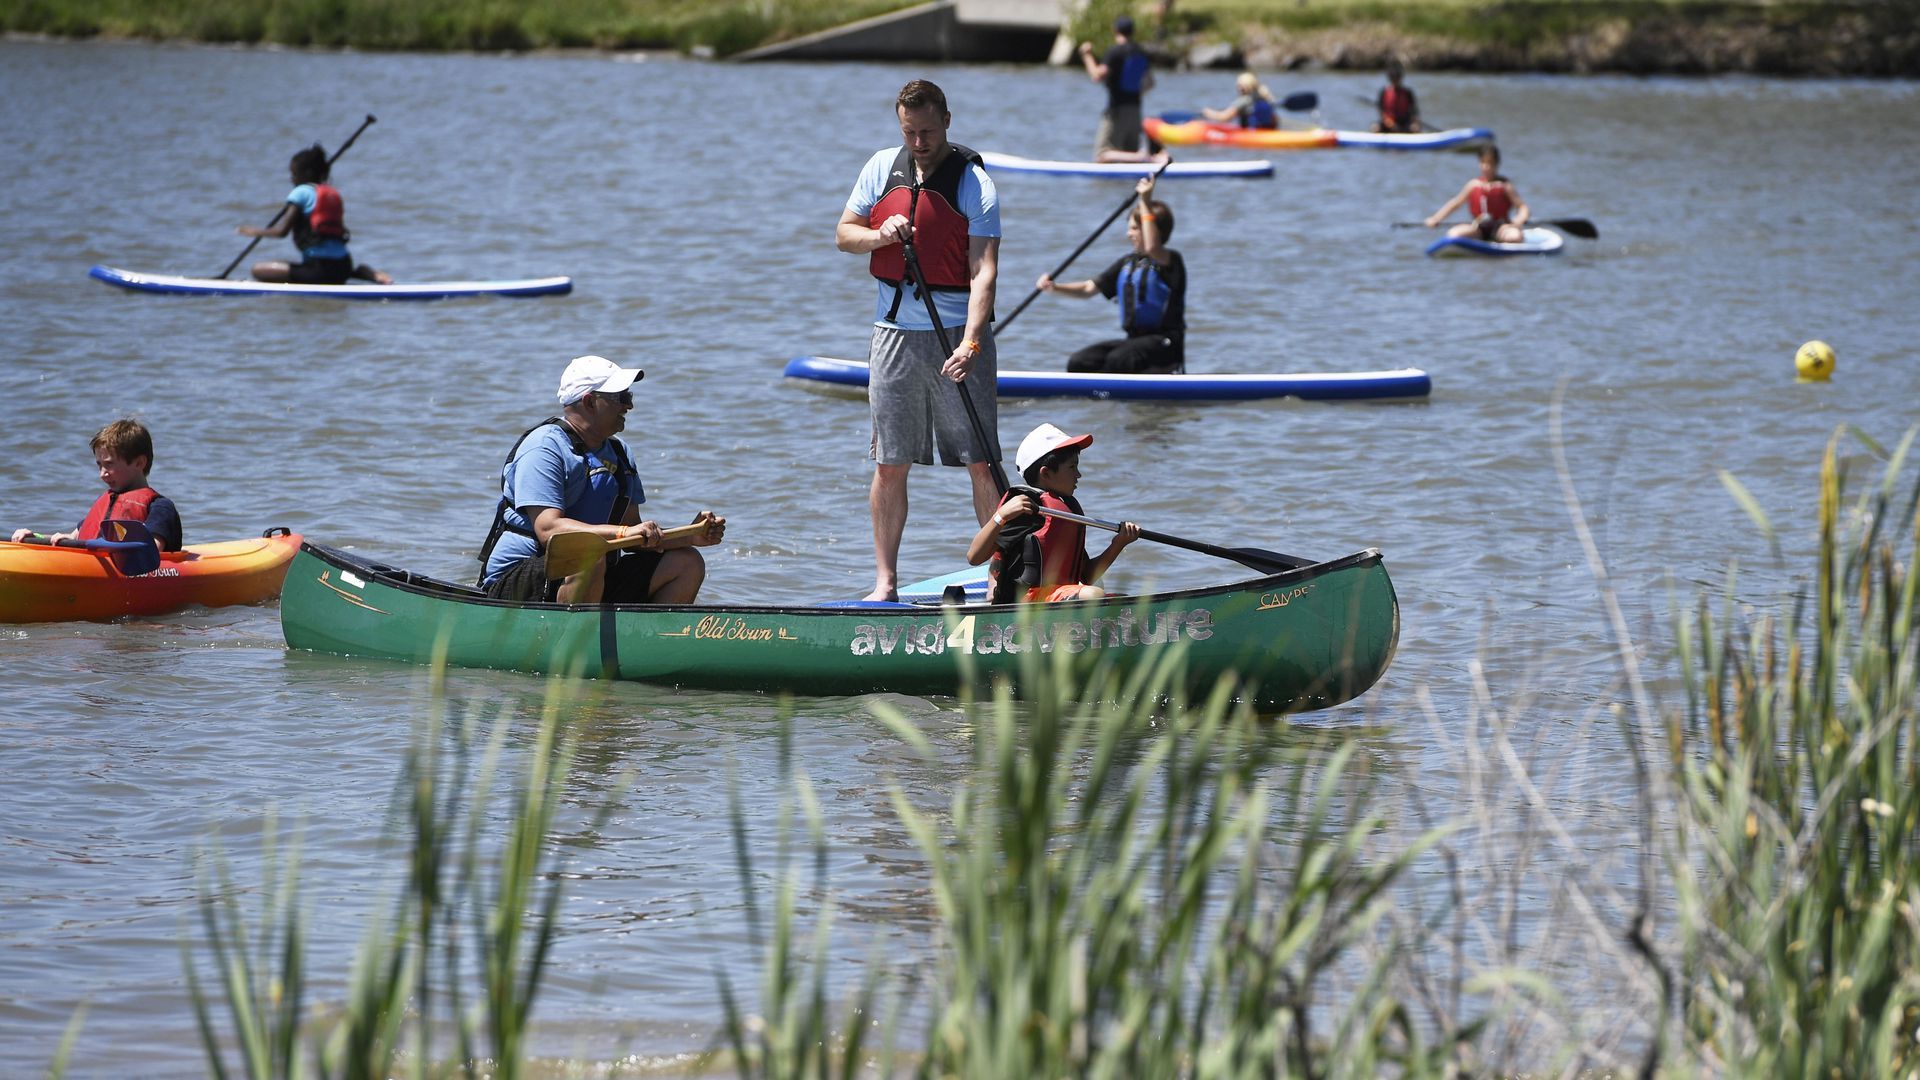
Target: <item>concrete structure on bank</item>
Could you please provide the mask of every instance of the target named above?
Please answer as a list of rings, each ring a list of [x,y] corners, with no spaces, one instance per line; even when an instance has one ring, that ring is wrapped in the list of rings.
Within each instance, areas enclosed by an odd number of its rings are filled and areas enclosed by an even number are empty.
[[[1066,11],[1076,0],[933,0],[927,3],[735,55],[733,60],[910,60],[1035,62],[1047,60],[1065,23]]]

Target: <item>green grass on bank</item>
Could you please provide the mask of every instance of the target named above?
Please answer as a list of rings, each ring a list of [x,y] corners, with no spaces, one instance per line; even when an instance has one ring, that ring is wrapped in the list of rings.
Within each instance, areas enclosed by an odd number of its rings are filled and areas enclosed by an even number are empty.
[[[100,37],[415,51],[477,50],[486,51],[561,48],[713,50],[721,56],[769,41],[790,38],[910,5],[900,0],[571,0],[561,5],[517,0],[0,0],[0,30],[81,38]]]

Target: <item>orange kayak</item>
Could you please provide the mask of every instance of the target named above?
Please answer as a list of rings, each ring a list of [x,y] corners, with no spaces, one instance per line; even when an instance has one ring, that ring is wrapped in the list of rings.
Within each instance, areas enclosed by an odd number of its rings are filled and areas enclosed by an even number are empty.
[[[278,597],[289,563],[301,544],[301,536],[275,528],[258,538],[190,545],[179,552],[162,552],[159,569],[131,578],[120,573],[106,554],[82,548],[0,542],[0,623],[17,623],[108,619],[128,615],[159,615],[196,604],[209,607],[253,603]]]
[[[1153,116],[1143,120],[1143,128],[1149,137],[1167,146],[1209,145],[1272,150],[1330,148],[1337,145],[1337,135],[1332,129],[1251,129],[1196,120],[1180,123],[1169,123]]]

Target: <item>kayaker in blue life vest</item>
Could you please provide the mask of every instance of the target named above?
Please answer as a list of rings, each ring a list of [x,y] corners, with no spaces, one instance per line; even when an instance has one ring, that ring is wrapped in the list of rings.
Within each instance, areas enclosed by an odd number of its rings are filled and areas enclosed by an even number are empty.
[[[1150,147],[1143,148],[1143,134],[1141,124],[1143,94],[1154,86],[1150,55],[1134,40],[1134,22],[1130,16],[1120,15],[1114,23],[1115,44],[1108,48],[1102,59],[1096,61],[1092,42],[1082,42],[1079,47],[1079,55],[1091,81],[1104,84],[1109,98],[1096,135],[1095,162],[1132,162],[1164,160],[1165,154]]]
[[[1216,123],[1238,123],[1242,128],[1272,130],[1281,127],[1277,101],[1270,90],[1249,70],[1238,76],[1236,82],[1238,97],[1225,109],[1202,108],[1202,113],[1207,119]]]
[[[264,282],[339,285],[354,277],[381,285],[393,283],[390,275],[365,265],[355,265],[348,249],[349,232],[344,222],[343,196],[329,182],[330,168],[324,147],[317,144],[293,154],[289,167],[294,187],[275,222],[267,227],[241,225],[236,232],[247,237],[278,238],[291,235],[303,258],[297,263],[275,260],[256,262],[251,271],[253,278]]]
[[[616,437],[633,405],[632,386],[645,375],[640,369],[623,369],[603,357],[588,354],[570,361],[557,386],[561,413],[524,433],[508,455],[501,476],[502,495],[480,557],[483,567],[479,584],[489,596],[509,600],[586,604],[605,603],[693,604],[706,575],[703,557],[691,547],[715,545],[724,538],[726,520],[705,509],[692,518],[708,527],[695,535],[665,541],[657,521],[640,519],[639,508],[646,495],[621,440]],[[555,534],[584,530],[609,541],[635,536],[651,537],[643,547],[594,561],[586,570],[560,580],[548,580],[545,557],[547,544]]]
[[[1081,476],[1079,453],[1094,440],[1090,434],[1070,436],[1051,423],[1042,423],[1024,438],[1015,458],[1028,487],[1012,487],[972,541],[967,555],[971,566],[990,561],[990,603],[1090,601],[1107,595],[1097,583],[1121,552],[1140,536],[1138,525],[1124,521],[1103,553],[1090,559],[1085,552],[1085,525],[1038,513],[1040,508],[1084,514],[1074,494]]]
[[[93,436],[90,444],[101,481],[107,488],[72,532],[57,532],[45,538],[50,544],[69,539],[82,540],[102,540],[102,525],[109,520],[143,521],[160,551],[178,551],[182,548],[183,534],[180,518],[173,502],[153,489],[147,479],[153,463],[153,446],[150,432],[143,424],[128,417],[110,423]],[[12,532],[11,541],[21,543],[41,535],[23,527]]]
[[[1035,286],[1045,292],[1089,299],[1097,294],[1118,301],[1121,326],[1127,337],[1099,342],[1071,354],[1068,371],[1128,374],[1180,372],[1184,370],[1184,298],[1188,281],[1181,253],[1164,245],[1175,227],[1172,210],[1163,202],[1152,198],[1156,179],[1148,175],[1136,184],[1137,202],[1128,217],[1128,238],[1133,250],[1092,280],[1060,283],[1043,274]]]
[[[1453,227],[1447,235],[1458,238],[1477,238],[1484,241],[1506,243],[1523,243],[1525,226],[1530,218],[1530,210],[1510,180],[1499,172],[1501,156],[1497,146],[1487,145],[1479,153],[1480,174],[1465,185],[1460,192],[1424,222],[1428,228],[1438,227],[1454,210],[1465,204],[1473,220]]]
[[[1386,71],[1388,85],[1382,88],[1376,99],[1377,119],[1372,128],[1374,133],[1419,133],[1426,130],[1420,118],[1416,97],[1410,88],[1403,86],[1404,70],[1398,58],[1389,61]]]

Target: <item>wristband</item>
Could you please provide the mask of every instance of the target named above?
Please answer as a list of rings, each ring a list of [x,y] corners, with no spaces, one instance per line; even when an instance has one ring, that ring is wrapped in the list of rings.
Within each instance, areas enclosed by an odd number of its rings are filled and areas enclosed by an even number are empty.
[[[1139,215],[1142,221],[1156,221],[1156,216],[1151,212],[1144,212]]]
[[[969,338],[963,342],[963,346],[968,350],[971,355],[978,355],[981,351],[981,345],[978,339]]]
[[[1005,520],[1001,511],[997,510],[992,515],[993,522],[999,526],[1004,526]]]

